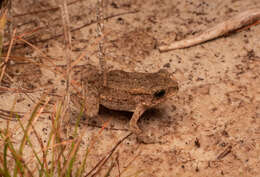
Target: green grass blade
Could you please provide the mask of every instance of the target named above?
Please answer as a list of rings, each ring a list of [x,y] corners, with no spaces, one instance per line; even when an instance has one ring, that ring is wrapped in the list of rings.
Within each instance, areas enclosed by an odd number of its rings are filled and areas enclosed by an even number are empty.
[[[60,125],[59,125],[61,113],[62,104],[58,103],[57,110],[55,115],[55,119],[52,120],[52,126],[48,141],[46,149],[47,148],[49,148],[54,135],[55,142],[54,143],[57,141],[59,141],[57,137],[57,132]],[[56,148],[58,149],[54,148],[52,150],[52,162],[56,162],[51,164],[50,173],[51,177],[54,174],[56,167],[58,172],[60,171],[60,154],[59,154],[57,159],[55,159],[55,153],[58,152],[57,150],[62,149],[59,147]]]
[[[41,161],[37,154],[37,153],[33,147],[32,143],[31,143],[30,139],[26,133],[24,132],[26,131],[20,120],[19,121],[20,127],[21,127],[24,133],[24,135],[26,139],[26,140],[31,148],[33,152],[34,156],[38,162],[41,167],[40,175],[41,173],[42,175],[42,169],[45,173],[46,174],[47,173],[44,169],[43,167],[44,165]],[[30,123],[29,121],[28,125]]]
[[[79,112],[81,113],[77,116],[77,120],[76,122],[74,132],[74,136],[75,140],[78,134],[78,129],[81,117],[82,117],[83,113],[83,109]],[[69,166],[67,175],[71,174],[72,172],[73,165],[76,159],[76,157],[79,147],[77,147],[76,151],[71,160]],[[73,142],[71,148],[70,152],[71,154],[73,150],[75,145],[75,142]],[[79,171],[78,169],[77,172]]]
[[[18,170],[22,177],[23,173],[23,168],[20,156],[19,156],[15,150],[15,149],[12,144],[9,140],[9,138],[6,138],[5,141],[5,145],[7,149],[5,151],[6,151],[6,155],[4,155],[6,159],[7,154],[7,150],[8,148],[9,149],[15,161],[16,167],[15,169],[14,167],[14,171],[13,176],[16,177],[18,172]],[[5,138],[2,134],[0,131],[0,134],[1,138]],[[6,130],[6,134],[8,134],[8,130]],[[4,162],[4,163],[8,164],[5,162]],[[7,166],[6,168],[8,168]]]
[[[4,165],[3,163],[4,166],[3,173],[5,177],[11,177],[11,176],[8,170],[7,161],[7,155],[8,145],[6,142],[4,145]]]
[[[15,161],[15,166],[13,174],[13,177],[16,177],[18,172],[19,172],[21,177],[22,175],[23,177],[24,171],[22,160],[20,155],[16,151],[12,144],[9,140],[8,138],[7,141],[8,149],[10,150],[13,157]]]
[[[76,175],[78,177],[82,177],[85,169],[86,169],[86,160],[89,153],[89,150],[87,146],[86,150],[86,154],[85,152],[83,162],[80,168],[79,167],[79,171],[78,169]]]
[[[86,150],[84,156],[82,165],[80,167],[77,171],[76,173],[76,177],[82,177],[85,169],[86,169],[86,160],[89,153],[89,150],[87,145]],[[84,110],[84,108],[82,107],[78,118],[77,119],[78,124],[80,122],[80,118],[82,117]]]
[[[18,153],[21,158],[23,155],[23,153],[24,147],[27,141],[30,145],[30,142],[28,140],[28,134],[30,130],[32,123],[37,116],[38,111],[40,107],[43,104],[40,102],[37,104],[36,104],[35,108],[34,108],[32,113],[29,119],[25,129],[24,128],[22,125],[24,136],[23,134],[23,138],[22,138]],[[33,176],[32,173],[25,163],[20,163],[20,161],[18,161],[15,166],[14,172],[14,176],[16,177],[17,175],[18,170],[20,170],[19,172],[23,174],[24,170],[23,167],[25,167],[30,175],[31,176]],[[44,103],[47,104],[47,103],[48,102]]]
[[[24,147],[26,142],[26,137],[29,131],[31,125],[36,116],[37,112],[40,107],[40,103],[38,103],[34,109],[31,115],[28,123],[24,132],[24,137],[23,135],[22,141],[20,145],[19,152],[22,157]]]
[[[72,155],[71,159],[69,163],[68,168],[66,171],[67,171],[66,174],[67,177],[70,177],[73,171],[72,172],[74,162],[75,162],[78,150],[79,150],[79,144],[76,143],[80,143],[78,141],[74,142],[76,141],[73,141],[71,147],[68,157],[70,157]],[[66,165],[63,166],[66,168]],[[76,137],[75,138],[76,140]]]
[[[112,163],[104,177],[109,177],[110,176],[110,172],[111,172],[115,164],[116,163]]]
[[[0,167],[0,176],[6,177],[10,177],[4,174],[4,170]]]

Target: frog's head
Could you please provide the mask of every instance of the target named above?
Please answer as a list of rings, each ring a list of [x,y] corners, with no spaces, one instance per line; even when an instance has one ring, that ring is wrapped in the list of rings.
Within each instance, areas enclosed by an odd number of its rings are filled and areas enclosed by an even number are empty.
[[[150,89],[152,97],[150,105],[156,105],[160,103],[165,101],[168,98],[173,96],[177,93],[179,89],[178,84],[174,77],[168,71],[164,69],[162,69],[155,73],[154,72],[153,83]]]

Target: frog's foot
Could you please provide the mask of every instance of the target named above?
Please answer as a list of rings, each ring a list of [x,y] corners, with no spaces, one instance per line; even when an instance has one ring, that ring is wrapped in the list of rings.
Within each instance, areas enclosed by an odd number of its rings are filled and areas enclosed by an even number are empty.
[[[146,135],[142,134],[137,135],[137,138],[136,139],[138,143],[149,144],[155,144],[156,143],[154,139],[151,138]]]
[[[138,136],[139,135],[142,133],[142,130],[139,128],[137,124],[131,124],[131,121],[130,124],[130,128],[131,132],[132,132],[136,135]]]
[[[164,144],[166,143],[160,140],[160,139],[158,140],[157,138],[153,137],[143,134],[139,134],[138,136],[137,134],[137,141],[138,143],[147,144]]]
[[[152,144],[156,143],[154,140],[143,134],[141,129],[136,125],[138,124],[132,124],[132,126],[130,121],[130,128],[131,132],[135,134],[136,135],[136,139],[138,143],[151,144]]]

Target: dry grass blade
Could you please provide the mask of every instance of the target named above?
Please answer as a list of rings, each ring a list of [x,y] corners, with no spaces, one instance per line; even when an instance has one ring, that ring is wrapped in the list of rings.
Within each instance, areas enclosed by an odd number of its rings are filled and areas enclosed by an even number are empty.
[[[129,11],[116,14],[113,14],[103,18],[105,19],[103,20],[106,20],[117,17],[125,15],[132,14],[139,12],[138,10],[131,10],[133,11]],[[81,30],[81,29],[92,25],[97,23],[99,21],[95,20],[93,21],[92,21],[88,23],[84,24],[80,26],[70,30],[70,32],[75,32]],[[63,34],[59,34],[51,37],[36,41],[36,43],[44,43],[49,41],[50,40],[56,39],[61,37],[65,35],[62,33]],[[22,44],[21,47],[24,47]],[[16,47],[18,47],[17,45]]]
[[[25,43],[31,47],[47,60],[52,66],[53,66],[57,65],[52,61],[52,59],[46,55],[37,47],[24,39],[18,36],[17,38],[19,38],[17,39]]]
[[[8,47],[8,52],[4,62],[5,64],[4,63],[3,67],[1,71],[0,78],[0,86],[4,75],[8,60],[9,60],[10,52],[11,54],[11,49],[13,45],[14,39],[15,39],[16,29],[14,29],[12,36],[11,42],[9,48]]]
[[[35,154],[35,152],[29,139],[28,135],[30,131],[30,128],[32,124],[36,117],[39,117],[40,114],[43,109],[43,108],[38,111],[38,109],[41,103],[39,103],[35,108],[33,111],[33,112],[25,129],[23,127],[20,121],[20,125],[23,130],[23,132],[24,134],[20,144],[19,150],[15,150],[15,149],[11,141],[10,142],[10,138],[6,138],[5,144],[12,155],[14,160],[15,160],[15,165],[13,175],[16,176],[18,172],[20,175],[21,176],[26,176],[27,173],[27,176],[33,176],[33,173],[26,164],[24,159],[23,158],[23,152],[26,141],[27,143],[28,141]],[[7,123],[6,133],[7,135],[9,131],[8,122]],[[47,104],[46,102],[45,106]],[[38,159],[39,161],[39,158]]]
[[[0,56],[2,56],[2,52],[4,37],[4,32],[6,21],[7,10],[4,10],[3,14],[0,16]],[[5,69],[1,70],[0,68],[1,73],[0,74],[0,84],[1,86],[1,81],[3,76],[2,76],[4,72],[2,71]],[[1,66],[2,68],[2,63]]]
[[[76,153],[78,150],[80,143],[82,139],[82,134],[81,136],[77,138],[77,140],[75,144],[73,144],[72,149],[72,151],[70,153],[64,166],[61,173],[61,177],[64,176],[65,173],[68,169],[68,174],[72,174],[71,173],[72,168],[71,168],[74,161],[75,161],[75,157]],[[69,169],[69,165],[71,164],[71,166]]]
[[[104,1],[102,0],[98,0],[97,7],[97,34],[98,32],[97,36],[101,38],[98,45],[99,49],[99,53],[98,54],[100,67],[103,74],[103,85],[106,86],[107,84],[107,67],[105,55],[104,43],[105,39],[104,30]]]
[[[15,37],[17,38],[21,38],[31,35],[36,32],[42,29],[45,29],[43,27],[39,27],[37,28],[36,28],[32,30],[30,30],[26,32],[24,32],[18,36]],[[9,46],[10,44],[10,42],[5,42],[3,46]],[[13,46],[21,45],[21,43],[17,43]]]
[[[14,17],[19,17],[29,15],[33,15],[41,13],[43,13],[51,11],[55,11],[59,10],[59,7],[55,7],[53,8],[47,9],[34,11],[26,13],[14,15]],[[76,0],[67,4],[69,5],[68,6],[72,5],[78,2],[79,2],[84,0]]]
[[[37,132],[34,125],[32,125],[32,128],[33,132],[35,135],[38,141],[38,142],[40,145],[42,153],[43,164],[41,166],[41,172],[44,168],[47,172],[48,170],[48,166],[46,156],[47,158],[47,154],[45,149],[44,148],[44,144]]]
[[[130,136],[134,133],[129,133],[129,134],[119,141],[118,142],[113,148],[107,156],[108,157],[105,157],[98,162],[93,169],[88,172],[85,176],[86,177],[90,175],[94,170],[96,170],[97,167],[99,167],[97,171],[92,175],[90,176],[92,177],[96,176],[100,171],[102,167],[108,160],[112,155],[119,145]]]
[[[124,174],[131,165],[137,158],[138,156],[139,158],[140,152],[138,152],[136,156],[134,156],[132,160],[127,164],[121,173],[121,175]],[[140,146],[140,144],[137,148],[138,151]]]
[[[2,119],[10,121],[17,121],[21,118],[23,117],[15,112],[9,113],[3,112],[2,113],[0,109],[0,119]]]
[[[116,159],[115,159],[117,167],[118,173],[118,177],[121,177],[121,174],[119,160],[119,152],[117,152]]]
[[[29,90],[22,88],[10,88],[2,86],[0,86],[0,94],[1,92],[5,92],[20,93],[32,93],[37,91],[41,91],[36,89],[34,90]]]
[[[15,164],[16,166],[14,170],[14,176],[17,176],[17,172],[18,173],[22,176],[24,176],[24,168],[25,168],[31,177],[34,176],[31,174],[33,174],[32,172],[24,162],[26,161],[19,155],[19,154],[15,149],[11,141],[9,140],[11,139],[7,139],[7,141],[5,143],[8,149],[11,153],[12,154],[12,158],[15,160]]]
[[[0,18],[0,57],[2,54],[2,50],[4,38],[4,31],[6,23],[7,10],[5,9],[2,14],[0,14],[1,15]],[[1,13],[1,8],[0,11]]]
[[[24,134],[19,150],[21,156],[23,153],[24,147],[26,142],[28,142],[27,136],[29,135],[32,130],[32,126],[36,121],[39,117],[48,103],[50,99],[48,97],[41,108],[42,102],[39,102],[36,106],[32,113],[28,123],[26,129],[24,129]],[[21,121],[20,123],[21,127],[23,127]]]
[[[66,0],[62,1],[58,1],[58,0],[56,1],[60,3],[59,4],[61,12],[62,22],[64,31],[65,49],[65,55],[67,67],[66,70],[66,91],[64,99],[64,104],[65,108],[64,111],[64,116],[61,117],[64,117],[64,125],[62,126],[66,125],[69,120],[68,115],[69,114],[65,114],[70,110],[70,91],[71,77],[70,70],[72,61],[71,58],[71,53],[72,47],[71,42],[70,25],[69,15],[68,11],[67,2]]]
[[[114,162],[112,162],[105,175],[103,176],[105,177],[109,177],[112,170],[115,166],[116,163]]]

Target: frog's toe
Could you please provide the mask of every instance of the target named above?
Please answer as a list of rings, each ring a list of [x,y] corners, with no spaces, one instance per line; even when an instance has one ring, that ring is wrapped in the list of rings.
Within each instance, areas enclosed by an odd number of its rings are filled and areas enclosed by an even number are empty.
[[[137,135],[141,134],[142,132],[142,130],[136,125],[131,125],[130,123],[130,128],[131,132],[132,132]]]
[[[161,141],[156,139],[156,138],[142,134],[138,134],[140,135],[137,135],[137,141],[138,143],[149,144],[163,144],[165,143]]]
[[[145,135],[141,134],[140,134],[138,135],[137,136],[137,142],[145,144],[154,144],[155,142],[153,139]]]

